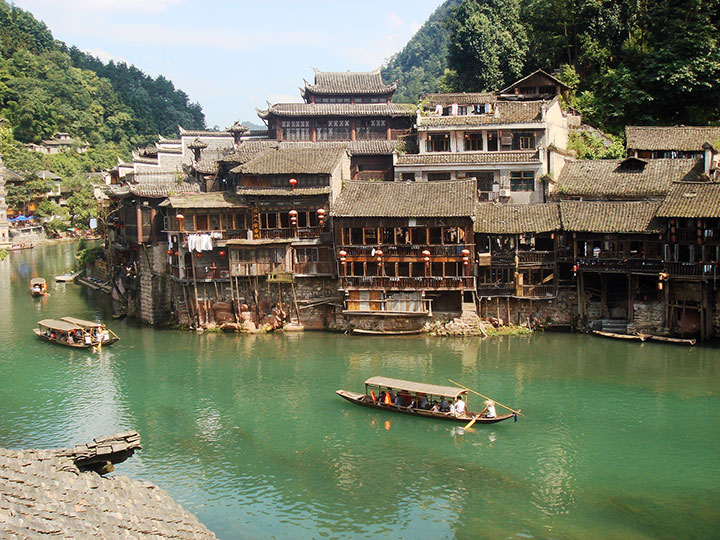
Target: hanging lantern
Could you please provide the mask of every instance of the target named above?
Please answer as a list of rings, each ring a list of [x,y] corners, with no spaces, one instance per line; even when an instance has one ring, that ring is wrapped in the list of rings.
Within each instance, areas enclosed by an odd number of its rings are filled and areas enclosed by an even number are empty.
[[[218,252],[219,256],[224,257],[226,254],[227,253],[223,250],[222,250]]]
[[[378,249],[376,250],[375,251],[375,255],[382,258],[383,254],[382,250]]]
[[[464,267],[465,266],[469,265],[469,261],[465,260],[463,263]]]
[[[173,255],[176,256],[178,255],[178,251],[176,249],[174,252],[173,250]]]
[[[461,252],[464,257],[468,257],[470,255],[470,251],[467,249],[463,249]]]
[[[203,257],[201,256],[203,256],[201,252],[197,252],[196,255],[196,257],[199,259]]]
[[[424,261],[429,264],[430,260],[430,258],[428,257],[424,257]]]
[[[179,220],[184,220],[185,218],[183,214],[177,214],[176,217]]]
[[[663,283],[664,282],[660,281],[658,283],[658,290],[663,290]]]
[[[341,257],[340,260],[344,265],[346,263],[346,259],[345,257]]]
[[[167,250],[167,254],[168,256],[172,256],[173,254],[173,250]]]
[[[317,210],[317,213],[319,217],[324,217],[326,213],[326,211],[322,208],[321,208]]]
[[[343,258],[347,256],[347,252],[344,250],[340,250],[338,253],[341,258]]]
[[[422,251],[422,255],[426,258],[430,257],[431,253],[429,250],[426,249]]]
[[[377,259],[378,262],[382,262],[382,257],[378,256]]]
[[[289,178],[289,183],[291,186],[291,188],[294,188],[298,182],[299,181],[295,178],[291,178],[290,180]]]

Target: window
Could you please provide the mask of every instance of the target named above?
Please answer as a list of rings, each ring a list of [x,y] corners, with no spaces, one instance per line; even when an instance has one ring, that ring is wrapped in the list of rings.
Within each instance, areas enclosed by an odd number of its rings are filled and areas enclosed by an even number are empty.
[[[402,181],[415,181],[415,173],[402,173],[401,177],[402,179]]]
[[[356,122],[356,135],[357,139],[385,139],[387,130],[387,121],[384,119],[358,119]]]
[[[292,141],[309,140],[311,139],[310,132],[310,120],[296,120],[290,121],[282,120],[282,136],[283,140]]]
[[[493,189],[494,176],[492,172],[483,171],[474,172],[468,173],[469,178],[473,176],[477,179],[477,187],[478,191],[487,192],[491,192]]]
[[[316,97],[315,102],[318,103],[351,103],[350,97],[340,96],[326,96],[324,97]]]
[[[387,103],[387,98],[383,96],[366,96],[362,97],[355,97],[355,103]]]
[[[516,150],[535,149],[536,143],[535,136],[535,132],[514,132],[512,135],[512,149]]]
[[[534,191],[534,171],[515,171],[510,173],[511,187],[511,191]]]
[[[483,138],[481,133],[471,133],[465,135],[465,144],[464,151],[483,151]]]
[[[326,121],[319,120],[317,123],[317,140],[350,140],[350,120],[324,120]]]
[[[449,172],[444,172],[440,173],[429,173],[428,176],[428,181],[439,181],[450,180],[451,176]]]
[[[316,262],[319,260],[318,255],[318,248],[313,247],[309,248],[295,248],[295,251],[298,263]]]
[[[439,133],[437,134],[429,134],[427,142],[427,152],[445,152],[449,151],[449,133]]]
[[[491,131],[487,133],[488,146],[487,151],[498,151],[498,131]]]

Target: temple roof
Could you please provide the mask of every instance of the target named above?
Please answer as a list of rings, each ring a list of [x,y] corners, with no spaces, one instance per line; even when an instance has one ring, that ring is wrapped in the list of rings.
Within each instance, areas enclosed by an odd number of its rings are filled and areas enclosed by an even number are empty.
[[[140,448],[140,436],[133,431],[107,437],[99,437],[89,443],[69,449],[45,450],[14,450],[0,449],[0,538],[71,538],[75,539],[120,538],[146,539],[167,538],[203,540],[215,539],[215,535],[172,499],[166,492],[147,482],[133,480],[122,476],[105,477],[93,471],[99,470],[102,475],[109,467],[106,463],[121,463]]]
[[[416,106],[411,104],[398,104],[394,103],[386,104],[354,104],[332,103],[323,104],[301,103],[281,103],[271,105],[265,110],[258,110],[258,117],[265,119],[272,116],[295,118],[305,117],[414,117],[416,113]]]
[[[627,149],[638,150],[679,151],[690,151],[699,152],[703,150],[703,144],[708,143],[720,149],[720,126],[711,127],[679,126],[657,127],[626,126]]]
[[[476,192],[474,179],[455,181],[423,182],[369,182],[353,181],[344,183],[342,190],[336,201],[331,213],[338,217],[471,217],[475,210]]]
[[[501,163],[539,163],[539,155],[538,151],[511,151],[507,152],[453,152],[414,154],[403,154],[398,156],[396,165],[426,165],[455,164],[459,165],[468,164]]]
[[[673,182],[699,180],[703,177],[703,169],[701,160],[689,159],[654,159],[646,161],[630,158],[623,160],[585,160],[571,161],[566,163],[552,191],[553,196],[561,198],[574,197],[597,198],[596,199],[662,197],[667,193]]]
[[[693,183],[687,182],[679,182],[673,184],[670,191],[657,212],[657,216],[661,217],[706,218],[715,218],[720,217],[720,183],[702,182]]]
[[[384,83],[379,69],[371,72],[323,72],[313,68],[315,75],[315,83],[311,84],[305,80],[305,87],[302,91],[303,98],[308,94],[341,95],[384,95],[394,93],[397,88],[397,82],[390,85]]]
[[[560,207],[563,229],[568,231],[581,232],[608,233],[651,233],[660,232],[662,228],[655,216],[661,203],[657,201],[561,201]]]
[[[477,204],[476,219],[474,225],[474,231],[478,233],[493,234],[508,234],[539,233],[560,230],[561,224],[559,206],[553,203],[525,204],[505,204],[481,202]]]
[[[294,174],[332,174],[341,162],[343,156],[347,156],[347,151],[343,148],[270,148],[245,163],[234,168],[229,172],[253,175]]]

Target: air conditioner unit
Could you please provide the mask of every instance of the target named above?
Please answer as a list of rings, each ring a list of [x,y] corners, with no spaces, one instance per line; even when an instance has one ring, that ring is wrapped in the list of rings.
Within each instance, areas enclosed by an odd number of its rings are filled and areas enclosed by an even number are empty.
[[[511,193],[512,192],[508,189],[500,189],[499,192],[499,196],[502,197],[510,197]]]

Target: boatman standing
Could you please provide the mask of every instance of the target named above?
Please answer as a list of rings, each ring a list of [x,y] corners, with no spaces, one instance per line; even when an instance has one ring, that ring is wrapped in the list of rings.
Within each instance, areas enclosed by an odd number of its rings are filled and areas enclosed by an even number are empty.
[[[456,399],[455,405],[454,406],[455,414],[458,418],[459,417],[463,416],[465,412],[465,407],[466,405],[463,399],[462,400],[462,395],[459,395]]]

